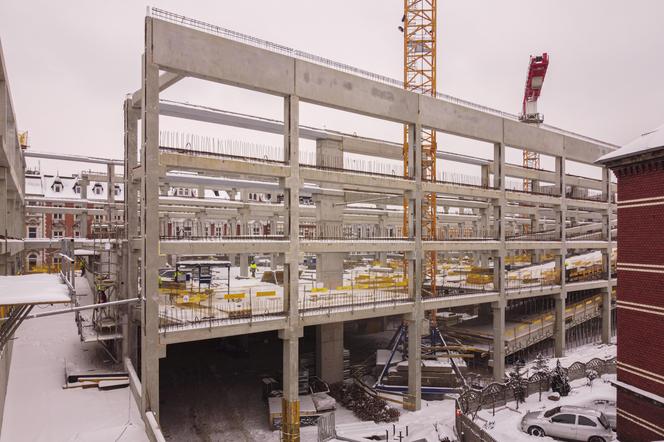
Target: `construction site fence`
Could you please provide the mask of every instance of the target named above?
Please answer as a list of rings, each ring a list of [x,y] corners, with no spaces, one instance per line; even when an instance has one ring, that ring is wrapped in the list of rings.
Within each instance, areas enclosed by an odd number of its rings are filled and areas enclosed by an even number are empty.
[[[461,411],[458,399],[455,403],[455,430],[459,442],[498,442],[492,437],[468,416]]]
[[[481,389],[469,389],[461,394],[458,401],[461,413],[474,415],[477,411],[489,409],[494,410],[515,400],[513,389],[504,383],[494,382]],[[616,358],[606,359],[595,358],[585,363],[576,361],[568,367],[562,367],[564,372],[570,381],[585,378],[589,370],[593,370],[600,376],[606,374],[616,374]],[[535,373],[527,378],[527,386],[526,395],[538,394],[541,390],[543,397],[551,387],[551,375],[544,373]]]

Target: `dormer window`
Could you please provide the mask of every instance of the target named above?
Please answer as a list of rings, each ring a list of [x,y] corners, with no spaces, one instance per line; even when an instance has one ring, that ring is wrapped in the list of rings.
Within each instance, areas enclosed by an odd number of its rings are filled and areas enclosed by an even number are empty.
[[[100,184],[98,183],[94,185],[92,190],[95,195],[102,195],[103,193],[103,186]]]
[[[119,196],[121,194],[121,190],[120,186],[116,185],[114,187],[114,194],[115,196]]]
[[[58,181],[55,181],[52,185],[52,190],[57,193],[59,193],[63,191],[63,186],[62,182]]]
[[[74,193],[76,194],[80,194],[81,192],[81,188],[80,184],[76,183],[73,188]]]

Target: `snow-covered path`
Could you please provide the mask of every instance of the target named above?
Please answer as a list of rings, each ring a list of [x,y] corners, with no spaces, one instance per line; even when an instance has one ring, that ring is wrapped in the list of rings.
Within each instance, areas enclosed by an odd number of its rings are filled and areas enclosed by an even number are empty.
[[[109,441],[132,442],[143,442],[148,440],[137,408],[128,388],[100,392],[97,388],[81,389],[63,389],[65,364],[83,369],[98,368],[108,358],[99,345],[81,344],[72,313],[24,321],[15,336],[3,424],[0,442],[33,441],[37,442],[66,441],[105,442]],[[77,288],[85,286],[83,280],[78,277]],[[55,306],[47,309],[61,309],[63,306]],[[109,370],[109,365],[101,366]]]

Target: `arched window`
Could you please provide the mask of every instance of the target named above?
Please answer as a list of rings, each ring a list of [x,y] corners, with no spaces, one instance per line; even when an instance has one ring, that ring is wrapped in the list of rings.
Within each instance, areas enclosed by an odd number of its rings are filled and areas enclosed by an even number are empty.
[[[38,261],[38,255],[35,253],[30,253],[28,256],[28,271],[32,271],[37,265]]]

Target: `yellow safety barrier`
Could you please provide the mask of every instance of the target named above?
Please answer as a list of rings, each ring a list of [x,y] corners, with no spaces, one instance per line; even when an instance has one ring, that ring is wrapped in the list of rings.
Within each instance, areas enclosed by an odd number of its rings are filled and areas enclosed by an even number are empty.
[[[256,296],[259,297],[267,297],[276,296],[276,291],[258,291],[260,292],[256,292]]]
[[[229,293],[231,294],[226,294],[224,295],[224,299],[229,300],[245,299],[245,293]]]
[[[324,288],[315,288],[315,287],[311,289],[312,294],[313,293],[325,293],[329,291],[328,289],[323,287]]]
[[[176,304],[197,304],[204,301],[208,300],[208,295],[203,293],[192,293],[190,294],[181,295],[175,300]]]

